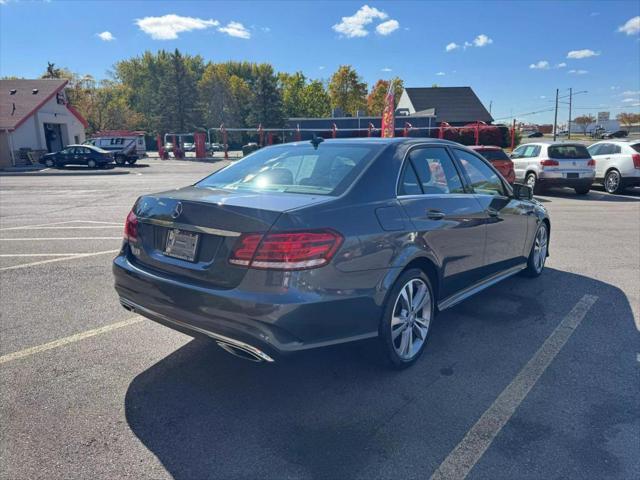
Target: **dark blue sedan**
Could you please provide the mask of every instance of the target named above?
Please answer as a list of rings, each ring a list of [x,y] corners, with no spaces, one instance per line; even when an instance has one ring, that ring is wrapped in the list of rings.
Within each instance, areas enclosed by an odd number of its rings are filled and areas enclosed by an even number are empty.
[[[379,336],[392,366],[403,368],[415,362],[424,350],[436,312],[444,310],[519,272],[534,278],[542,273],[548,253],[550,222],[545,208],[533,198],[531,187],[518,184],[510,186],[487,160],[464,146],[448,141],[414,138],[368,139],[299,142],[264,148],[189,187],[139,197],[127,218],[122,249],[114,261],[115,287],[125,308],[187,334],[208,336],[227,351],[245,359],[270,362],[283,354]]]
[[[66,165],[85,165],[90,168],[100,168],[113,162],[114,160],[112,153],[94,146],[88,145],[69,145],[61,151],[53,153],[46,154],[40,158],[39,163],[46,165],[48,167],[62,167]]]

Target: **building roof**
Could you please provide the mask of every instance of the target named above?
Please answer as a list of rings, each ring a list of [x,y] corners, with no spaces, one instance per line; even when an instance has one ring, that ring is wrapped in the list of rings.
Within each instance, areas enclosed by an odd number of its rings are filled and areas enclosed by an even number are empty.
[[[25,121],[66,86],[69,81],[62,79],[39,79],[35,80],[18,79],[14,80],[0,80],[0,130],[15,130]],[[66,105],[74,116],[86,127],[86,121],[79,112],[69,105]]]
[[[420,112],[430,109],[435,109],[438,121],[444,121],[451,123],[483,121],[488,123],[494,120],[470,87],[433,87],[431,88],[405,88],[406,92],[416,112]]]

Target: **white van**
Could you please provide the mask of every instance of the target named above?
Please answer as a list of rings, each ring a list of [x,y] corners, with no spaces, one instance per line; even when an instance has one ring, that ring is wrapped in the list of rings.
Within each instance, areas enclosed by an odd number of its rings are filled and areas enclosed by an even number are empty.
[[[90,144],[105,150],[114,152],[114,157],[117,164],[122,166],[125,162],[133,165],[138,159],[146,156],[146,146],[143,132],[129,131],[105,131],[94,134],[86,143]]]

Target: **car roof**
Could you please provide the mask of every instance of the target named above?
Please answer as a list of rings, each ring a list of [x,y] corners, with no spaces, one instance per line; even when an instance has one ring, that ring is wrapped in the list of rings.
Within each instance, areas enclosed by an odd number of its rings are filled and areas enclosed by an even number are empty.
[[[426,137],[399,137],[387,138],[373,137],[357,138],[325,139],[322,143],[335,144],[355,145],[370,144],[381,145],[396,144],[424,144],[424,143],[445,145],[458,146],[465,146],[449,140]],[[285,145],[308,145],[310,141],[308,140],[288,143]],[[273,146],[284,145],[282,144],[278,144]]]

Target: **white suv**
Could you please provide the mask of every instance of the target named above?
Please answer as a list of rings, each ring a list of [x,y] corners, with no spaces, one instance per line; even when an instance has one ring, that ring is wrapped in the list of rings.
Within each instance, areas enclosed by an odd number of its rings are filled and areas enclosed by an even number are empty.
[[[514,166],[516,181],[523,182],[533,188],[535,193],[540,193],[547,186],[571,187],[579,194],[588,194],[595,177],[595,163],[586,147],[580,143],[558,142],[553,143],[530,143],[519,146],[512,152],[511,156]]]
[[[603,184],[605,189],[608,193],[621,193],[625,188],[635,186],[640,186],[640,141],[637,140],[632,142],[607,140],[595,143],[588,148],[591,155],[596,161],[596,182]]]

